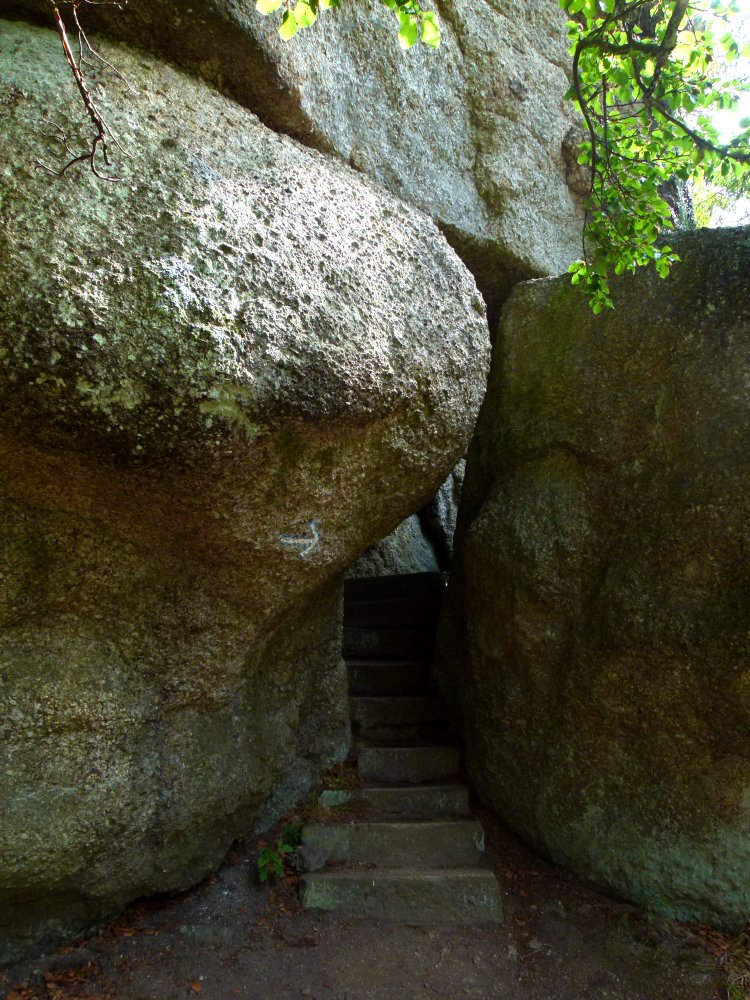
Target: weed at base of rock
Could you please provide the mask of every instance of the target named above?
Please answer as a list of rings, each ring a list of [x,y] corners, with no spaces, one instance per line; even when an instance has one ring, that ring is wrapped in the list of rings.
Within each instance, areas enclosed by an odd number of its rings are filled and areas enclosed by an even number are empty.
[[[275,846],[267,846],[262,841],[259,845],[261,849],[257,859],[258,876],[261,883],[266,882],[270,876],[284,877],[286,873],[284,858],[293,852],[294,848],[300,843],[302,831],[302,824],[296,823],[287,826],[283,829],[281,834],[277,839]]]

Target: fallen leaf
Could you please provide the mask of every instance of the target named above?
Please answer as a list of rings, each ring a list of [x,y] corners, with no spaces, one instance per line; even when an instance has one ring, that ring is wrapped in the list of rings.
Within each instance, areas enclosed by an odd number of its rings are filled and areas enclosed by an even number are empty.
[[[202,990],[202,984],[199,982],[193,982],[191,985],[191,990],[195,993],[200,993]]]

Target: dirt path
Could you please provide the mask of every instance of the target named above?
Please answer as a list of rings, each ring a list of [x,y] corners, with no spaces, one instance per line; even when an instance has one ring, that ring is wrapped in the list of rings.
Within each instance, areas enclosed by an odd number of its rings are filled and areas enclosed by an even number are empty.
[[[98,936],[42,960],[0,971],[0,996],[20,1000],[170,1000],[199,996],[208,1000],[276,1000],[415,1000],[419,998],[509,1000],[716,1000],[728,998],[726,973],[715,953],[727,944],[719,937],[643,914],[637,909],[608,900],[520,846],[488,813],[481,814],[487,833],[489,855],[504,888],[506,917],[503,926],[487,928],[417,928],[298,910],[293,884],[259,887],[254,876],[256,844],[234,851],[219,873],[182,897],[138,904]]]

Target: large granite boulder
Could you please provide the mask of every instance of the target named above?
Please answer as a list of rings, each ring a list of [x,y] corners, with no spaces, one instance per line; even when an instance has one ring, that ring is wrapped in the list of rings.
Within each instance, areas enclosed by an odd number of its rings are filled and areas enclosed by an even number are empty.
[[[595,318],[566,277],[519,285],[502,315],[488,392],[469,459],[459,524],[459,562],[448,593],[453,616],[444,633],[441,680],[460,699],[470,772],[483,798],[541,852],[616,894],[681,918],[737,927],[750,916],[750,337],[750,228],[689,234],[675,242],[683,259],[666,282],[644,272],[612,282],[616,309]]]
[[[425,488],[437,489],[466,447],[483,392],[489,349],[483,306],[473,280],[430,220],[338,163],[268,131],[253,116],[207,86],[140,53],[102,43],[102,52],[140,85],[138,95],[113,86],[96,94],[132,159],[125,184],[98,181],[82,163],[59,178],[37,167],[61,162],[50,115],[69,122],[80,108],[54,32],[3,21],[0,34],[0,540],[0,960],[84,930],[140,894],[184,888],[219,862],[234,837],[270,823],[348,743],[346,692],[340,652],[339,577],[376,531],[384,536],[415,507]]]
[[[445,35],[438,51],[420,45],[405,53],[398,46],[392,14],[378,3],[345,2],[340,11],[323,13],[317,24],[286,43],[277,36],[278,18],[259,16],[253,4],[228,0],[130,0],[126,8],[91,5],[80,12],[88,25],[101,25],[117,38],[155,50],[215,83],[261,117],[270,127],[337,156],[434,217],[474,274],[489,302],[500,300],[517,280],[562,272],[580,253],[581,208],[565,179],[578,152],[564,146],[573,118],[563,99],[569,85],[565,16],[556,0],[534,0],[513,4],[496,0],[436,0]],[[48,0],[0,0],[0,10],[35,11],[50,20]],[[132,83],[141,85],[137,66]]]

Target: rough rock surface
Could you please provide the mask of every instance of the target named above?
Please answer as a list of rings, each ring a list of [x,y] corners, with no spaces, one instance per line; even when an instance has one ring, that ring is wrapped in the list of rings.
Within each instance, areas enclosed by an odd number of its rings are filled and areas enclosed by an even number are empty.
[[[503,313],[486,400],[469,460],[459,525],[459,566],[452,576],[440,671],[444,686],[460,697],[471,774],[485,800],[541,852],[619,895],[684,919],[740,927],[750,915],[750,450],[750,297],[750,228],[688,234],[675,241],[683,260],[666,282],[646,273],[613,282],[616,310],[596,318],[564,277],[519,285]]]
[[[462,458],[427,506],[428,531],[426,532],[421,513],[412,515],[406,519],[390,534],[366,550],[347,571],[347,576],[353,578],[442,571],[449,568],[448,564],[453,552],[453,540],[455,532],[465,470],[465,459]],[[440,558],[444,559],[444,565],[440,566]]]
[[[423,532],[418,514],[414,514],[405,520],[392,532],[361,555],[347,572],[347,576],[353,578],[432,572],[439,572],[439,568],[432,545]]]
[[[278,18],[257,15],[253,4],[224,0],[133,0],[124,11],[104,6],[83,12],[88,24],[102,23],[116,37],[161,52],[226,90],[274,129],[295,136],[304,143],[334,154],[433,216],[472,271],[490,303],[504,296],[516,280],[562,272],[580,253],[581,208],[566,182],[565,137],[574,119],[563,97],[569,85],[565,16],[556,0],[533,0],[509,5],[505,0],[436,0],[445,35],[438,51],[420,45],[406,53],[399,49],[391,13],[376,3],[345,3],[340,11],[323,13],[317,24],[285,44],[277,34]],[[47,0],[0,0],[0,9],[38,11],[49,19]]]
[[[253,116],[201,83],[126,48],[102,45],[103,52],[141,86],[137,95],[112,86],[96,93],[132,158],[128,183],[98,182],[83,165],[57,179],[34,164],[61,162],[44,113],[78,114],[78,102],[53,32],[7,21],[0,26],[0,484],[0,943],[0,959],[81,931],[139,894],[185,887],[219,862],[234,836],[269,823],[327,762],[344,752],[348,733],[338,614],[340,574],[376,530],[385,535],[413,509],[427,484],[436,489],[466,447],[483,393],[489,336],[476,286],[432,222],[341,165],[269,132]]]
[[[438,490],[433,501],[435,514],[444,533],[448,553],[452,558],[454,540],[465,475],[466,461],[462,458],[448,477]]]

